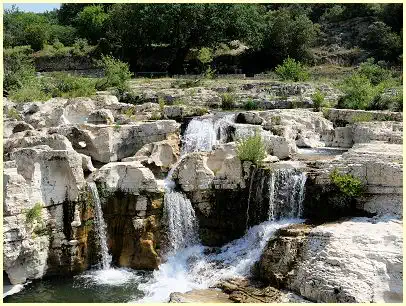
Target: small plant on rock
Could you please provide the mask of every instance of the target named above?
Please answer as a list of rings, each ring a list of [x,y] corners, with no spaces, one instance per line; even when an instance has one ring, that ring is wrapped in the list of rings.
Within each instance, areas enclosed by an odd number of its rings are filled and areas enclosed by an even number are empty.
[[[27,223],[32,224],[35,222],[33,221],[37,221],[38,223],[42,221],[42,216],[41,214],[43,205],[39,202],[37,202],[33,207],[27,210],[25,214]]]
[[[227,110],[233,109],[235,106],[235,99],[234,95],[233,95],[229,93],[225,93],[221,95],[222,105],[222,109]]]
[[[352,116],[351,120],[353,123],[362,122],[369,122],[373,120],[374,118],[374,116],[370,113],[359,113],[361,114],[356,114],[353,116]]]
[[[344,194],[350,197],[356,197],[361,196],[365,188],[364,184],[362,182],[359,178],[357,178],[350,174],[340,174],[338,170],[336,168],[331,172],[330,177],[330,179],[333,185],[334,185]]]
[[[250,136],[237,142],[237,155],[241,161],[250,161],[256,165],[261,165],[262,161],[267,155],[264,143],[260,134],[257,130],[254,136]]]
[[[244,109],[247,110],[253,110],[258,109],[258,103],[251,98],[247,100],[244,104]]]
[[[318,113],[325,104],[324,100],[325,98],[325,94],[324,94],[319,90],[317,90],[312,96],[313,106],[313,110]]]

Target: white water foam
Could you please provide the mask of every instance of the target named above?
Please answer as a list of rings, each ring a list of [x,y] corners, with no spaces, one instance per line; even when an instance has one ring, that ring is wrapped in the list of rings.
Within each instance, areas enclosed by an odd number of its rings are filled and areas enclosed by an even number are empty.
[[[221,280],[231,278],[249,276],[251,268],[255,262],[259,260],[263,250],[269,240],[277,229],[295,223],[299,223],[304,220],[294,219],[292,220],[283,220],[276,222],[267,221],[253,227],[241,238],[233,241],[224,246],[215,254],[204,254],[209,249],[199,244],[180,249],[169,257],[166,262],[160,265],[159,270],[154,271],[152,280],[146,283],[139,285],[139,289],[145,292],[145,297],[139,300],[131,301],[136,303],[163,302],[167,302],[171,292],[179,292],[183,293],[195,289],[204,289],[214,285]]]
[[[97,285],[120,286],[130,282],[134,282],[138,281],[141,277],[135,273],[135,271],[130,269],[120,268],[115,269],[110,267],[109,269],[97,270],[91,270],[77,276],[76,277],[84,280],[85,287],[89,286],[90,287]],[[82,282],[80,286],[83,286]]]

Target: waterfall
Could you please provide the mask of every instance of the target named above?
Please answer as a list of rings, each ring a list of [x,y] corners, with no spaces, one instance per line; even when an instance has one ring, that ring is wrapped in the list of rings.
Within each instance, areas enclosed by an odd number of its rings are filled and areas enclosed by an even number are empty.
[[[254,225],[258,224],[267,220],[279,220],[285,218],[300,218],[302,215],[302,206],[304,198],[306,175],[296,169],[277,169],[270,172],[269,169],[263,169],[259,168],[252,171],[250,182],[248,198],[246,227],[247,229]]]
[[[94,203],[95,213],[95,217],[96,229],[99,240],[100,245],[101,259],[102,259],[101,264],[103,270],[110,268],[112,258],[108,251],[107,241],[106,226],[103,216],[102,208],[101,207],[101,203],[96,185],[94,182],[89,182],[88,185],[93,197]]]
[[[136,303],[145,302],[168,302],[170,293],[175,292],[186,292],[195,289],[206,289],[217,284],[219,281],[234,278],[250,276],[252,266],[259,260],[264,248],[270,239],[278,229],[292,224],[302,222],[302,220],[294,219],[296,220],[270,221],[266,221],[258,225],[251,227],[244,236],[225,245],[213,253],[209,248],[197,244],[181,249],[176,253],[171,255],[166,262],[160,265],[159,270],[153,271],[153,278],[146,283],[140,284],[138,288],[147,294],[140,300],[131,301]]]
[[[278,169],[271,173],[270,178],[268,182],[269,198],[268,220],[273,220],[277,218],[301,218],[303,211],[302,205],[304,200],[306,177],[306,174],[294,169]]]
[[[198,243],[198,226],[194,210],[189,199],[183,193],[174,191],[173,189],[167,188],[165,192],[164,201],[164,222],[167,226],[167,238],[168,248],[167,252],[171,253],[191,245]]]
[[[233,124],[235,116],[233,113],[225,116],[217,117],[201,118],[199,117],[193,118],[189,123],[182,138],[182,155],[186,153],[206,151],[207,152],[212,150],[214,145],[227,142],[228,136],[227,129]]]

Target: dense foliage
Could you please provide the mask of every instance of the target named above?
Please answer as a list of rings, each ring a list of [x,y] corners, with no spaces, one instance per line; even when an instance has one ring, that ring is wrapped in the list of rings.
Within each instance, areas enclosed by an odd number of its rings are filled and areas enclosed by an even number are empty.
[[[65,46],[72,46],[76,38],[84,38],[92,44],[98,45],[104,54],[110,54],[132,64],[137,62],[140,56],[146,56],[151,48],[168,48],[173,51],[169,70],[175,73],[183,73],[182,65],[190,49],[215,48],[222,43],[238,40],[249,47],[251,51],[261,56],[263,66],[280,64],[287,57],[302,61],[311,61],[311,48],[324,43],[323,33],[327,33],[331,27],[345,25],[347,21],[356,20],[353,24],[348,24],[345,30],[350,35],[346,47],[362,47],[375,59],[400,63],[402,51],[402,4],[171,4],[81,4],[65,3],[59,10],[39,14],[22,12],[15,8],[4,11],[4,47],[28,45],[34,50],[41,50],[46,44],[51,45],[57,40]]]
[[[365,187],[361,180],[357,178],[350,174],[340,174],[337,169],[334,169],[330,174],[330,179],[333,185],[334,185],[344,194],[350,197],[356,197],[362,195],[363,192]]]

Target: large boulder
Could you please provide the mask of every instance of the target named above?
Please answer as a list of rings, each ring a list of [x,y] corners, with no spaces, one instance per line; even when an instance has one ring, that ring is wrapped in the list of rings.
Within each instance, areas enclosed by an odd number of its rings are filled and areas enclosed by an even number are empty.
[[[340,302],[402,302],[403,298],[402,273],[402,240],[402,221],[387,219],[354,218],[343,222],[320,225],[310,230],[280,231],[278,235],[270,240],[259,262],[259,270],[262,277],[275,285],[292,290],[303,297],[315,302],[335,303]]]
[[[156,176],[161,176],[165,173],[169,171],[177,161],[179,157],[179,137],[175,134],[168,136],[168,139],[156,142],[146,144],[132,157],[128,157],[123,159],[122,161],[139,161],[145,166],[149,168],[153,171]]]
[[[150,169],[147,168],[137,161],[131,161],[129,162],[112,162],[105,165],[92,174],[92,180],[98,184],[102,185],[106,192],[111,192],[120,191],[133,194],[138,195],[144,191],[151,192],[160,192],[154,176]]]
[[[132,156],[146,144],[164,140],[170,136],[179,132],[180,125],[172,120],[162,120],[153,122],[139,122],[131,124],[121,125],[100,125],[84,124],[77,126],[63,126],[53,129],[53,132],[65,135],[72,143],[74,149],[80,153],[90,156],[97,161],[105,163],[122,160],[124,158]]]

